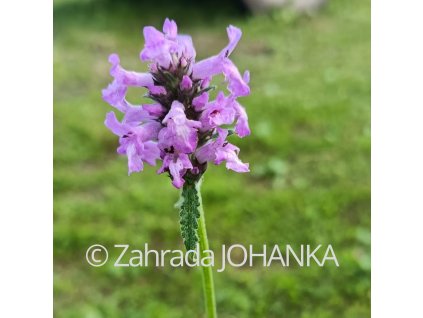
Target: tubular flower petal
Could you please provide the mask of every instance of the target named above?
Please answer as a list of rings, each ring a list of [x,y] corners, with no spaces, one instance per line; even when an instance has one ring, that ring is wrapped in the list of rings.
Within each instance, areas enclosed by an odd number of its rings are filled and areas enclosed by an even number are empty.
[[[156,142],[150,140],[157,138],[158,131],[160,127],[157,122],[150,122],[140,126],[133,126],[127,123],[122,123],[117,120],[114,112],[109,112],[106,117],[105,124],[115,135],[119,136],[119,143],[120,145],[117,150],[118,153],[127,155],[128,159],[128,173],[143,171],[143,160],[151,165],[155,165],[155,161],[160,158],[160,151]]]
[[[229,55],[232,53],[240,39],[242,34],[241,30],[233,26],[228,26],[227,31],[229,41],[228,45],[217,55],[208,58],[196,63],[193,67],[193,78],[204,78],[211,77],[223,73],[228,84],[228,89],[233,95],[240,96],[245,96],[249,94],[250,90],[248,85],[249,79],[249,74],[247,70],[247,76],[242,77],[234,63],[229,59]]]
[[[140,73],[126,70],[120,66],[120,60],[118,54],[113,54],[109,56],[109,61],[112,65],[110,71],[110,75],[114,77],[118,83],[128,86],[133,86],[146,87],[150,86],[154,84],[152,75],[148,73]]]
[[[167,170],[170,174],[172,179],[172,184],[177,188],[181,188],[185,182],[183,177],[188,169],[193,169],[192,164],[187,154],[166,154],[163,160],[162,166],[157,173],[162,173]]]
[[[159,133],[159,140],[160,146],[164,149],[171,149],[172,147],[178,151],[184,153],[190,153],[194,151],[197,145],[198,137],[197,129],[201,127],[201,123],[197,121],[187,119],[184,111],[184,107],[179,101],[174,101],[169,112],[163,120],[162,123],[166,125]]]
[[[196,157],[200,163],[203,163],[209,161],[213,162],[217,165],[221,164],[225,160],[227,168],[240,173],[247,172],[249,171],[249,163],[244,163],[238,158],[239,148],[225,141],[228,133],[225,129],[218,128],[218,137],[214,140],[207,143],[203,146],[198,149],[196,153]]]

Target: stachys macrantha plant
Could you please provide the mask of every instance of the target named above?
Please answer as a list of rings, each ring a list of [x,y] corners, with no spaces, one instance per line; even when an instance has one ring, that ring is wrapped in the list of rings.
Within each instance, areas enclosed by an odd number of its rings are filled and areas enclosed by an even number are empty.
[[[118,153],[128,157],[128,173],[143,171],[144,162],[154,166],[157,159],[163,162],[157,173],[168,173],[175,188],[182,188],[180,204],[181,228],[185,246],[189,250],[194,249],[199,242],[202,255],[208,247],[203,210],[201,204],[200,186],[202,177],[206,170],[208,162],[219,164],[225,162],[227,168],[240,173],[249,171],[249,166],[238,158],[239,148],[225,140],[234,133],[241,138],[250,134],[247,115],[244,108],[238,103],[237,98],[250,94],[248,70],[241,75],[234,63],[229,58],[241,37],[241,30],[231,25],[227,29],[229,44],[217,54],[197,62],[195,49],[189,35],[178,35],[176,22],[166,19],[161,32],[149,25],[143,29],[145,45],[140,54],[140,60],[149,62],[149,73],[141,73],[125,70],[120,64],[120,60],[117,54],[110,55],[109,60],[111,64],[110,74],[114,79],[102,93],[103,99],[124,114],[122,122],[118,120],[114,112],[109,112],[106,117],[105,124],[119,139]],[[216,311],[211,267],[203,267],[206,308],[209,317],[216,317]],[[127,89],[131,86],[144,87],[148,90],[147,96],[154,102],[149,104],[133,105],[126,100]],[[215,100],[209,100],[209,91],[216,88],[209,85],[212,77],[223,73],[227,84],[227,95],[222,91],[218,92]]]

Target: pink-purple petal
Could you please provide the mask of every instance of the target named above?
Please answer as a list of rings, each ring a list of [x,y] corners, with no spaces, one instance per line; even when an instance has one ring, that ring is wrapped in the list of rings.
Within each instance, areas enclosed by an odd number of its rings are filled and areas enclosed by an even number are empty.
[[[172,39],[176,39],[177,35],[177,25],[175,21],[170,19],[166,18],[163,27],[163,32],[166,36],[167,38]]]
[[[245,96],[250,93],[250,89],[248,85],[244,80],[244,79],[239,72],[238,69],[232,61],[226,58],[223,64],[223,73],[228,83],[228,90],[235,96]],[[249,80],[249,74],[248,77]]]
[[[216,156],[215,163],[219,165],[222,161],[226,161],[226,167],[229,169],[239,173],[249,172],[249,165],[248,163],[244,163],[238,158],[239,148],[229,143],[226,144],[226,145],[216,150]]]
[[[128,132],[128,127],[120,122],[118,120],[114,112],[110,112],[106,114],[105,125],[108,129],[112,131],[115,135],[120,136],[122,136]]]
[[[235,126],[235,131],[239,137],[243,138],[244,137],[250,134],[250,130],[248,122],[248,117],[244,107],[242,106],[237,102],[234,103],[234,104],[237,114],[237,122]]]
[[[229,42],[227,46],[221,51],[220,55],[227,57],[232,53],[239,41],[242,35],[242,33],[240,29],[231,25],[227,27],[227,32],[229,40]]]
[[[143,163],[140,156],[137,154],[137,150],[136,149],[135,144],[131,143],[127,146],[126,150],[126,154],[128,158],[128,175],[129,175],[134,172],[138,172],[143,170]]]
[[[117,109],[122,112],[126,112],[126,111],[130,106],[130,104],[126,101],[125,97],[127,92],[127,86],[119,83],[118,81],[114,80],[113,82],[109,84],[106,88],[102,90],[102,97],[104,101],[105,101]]]
[[[195,110],[199,112],[200,111],[202,110],[208,101],[209,97],[209,96],[207,92],[204,92],[198,96],[194,97],[192,103],[193,105]]]
[[[182,153],[190,153],[194,151],[197,145],[198,139],[197,129],[201,127],[201,123],[197,121],[187,119],[184,111],[184,107],[179,101],[174,101],[169,112],[163,120],[162,123],[166,125],[159,133],[159,143],[162,149],[169,149],[173,148]]]
[[[192,88],[192,84],[193,84],[191,79],[188,75],[184,75],[181,81],[180,86],[181,90],[190,90]]]
[[[114,77],[119,84],[130,86],[146,87],[150,86],[154,84],[152,75],[149,73],[141,73],[130,71],[128,71],[121,67],[120,62],[119,56],[117,54],[113,54],[109,56],[109,61],[112,65],[110,71],[110,75]]]

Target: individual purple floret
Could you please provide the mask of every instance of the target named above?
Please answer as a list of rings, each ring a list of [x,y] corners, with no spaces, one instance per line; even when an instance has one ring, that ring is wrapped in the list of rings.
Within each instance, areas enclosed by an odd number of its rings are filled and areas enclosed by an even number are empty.
[[[206,170],[208,161],[218,165],[226,161],[226,167],[237,172],[249,172],[249,166],[238,158],[239,148],[229,143],[226,139],[233,134],[243,137],[251,134],[245,109],[238,102],[236,98],[250,94],[248,70],[241,75],[234,63],[229,58],[241,37],[241,30],[231,25],[227,29],[229,44],[216,55],[200,61],[195,61],[196,53],[191,37],[187,35],[178,35],[176,22],[166,19],[163,26],[163,32],[149,26],[143,29],[145,45],[140,54],[140,60],[149,62],[149,72],[141,73],[125,70],[120,64],[120,60],[117,54],[110,55],[109,61],[112,65],[110,73],[114,80],[102,92],[103,99],[123,114],[123,119],[119,121],[114,112],[107,113],[105,124],[119,138],[118,154],[128,155],[128,173],[143,171],[144,162],[154,166],[157,160],[162,160],[162,165],[158,173],[167,172],[176,188],[181,188],[187,180],[198,181]],[[126,100],[127,91],[130,86],[147,88],[147,96],[155,103],[139,105],[133,105]],[[213,77],[223,73],[227,86],[227,93],[220,91],[214,100],[210,100],[209,92],[215,87],[209,85]]]

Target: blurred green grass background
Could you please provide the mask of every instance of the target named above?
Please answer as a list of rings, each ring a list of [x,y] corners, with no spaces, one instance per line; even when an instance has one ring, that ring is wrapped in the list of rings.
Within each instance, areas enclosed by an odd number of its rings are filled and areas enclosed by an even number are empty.
[[[146,268],[115,268],[110,264],[100,268],[89,267],[84,258],[88,246],[98,243],[111,247],[115,244],[126,243],[141,250],[146,242],[155,249],[184,249],[179,233],[178,212],[172,207],[179,195],[166,176],[154,174],[157,167],[147,167],[143,173],[127,176],[126,159],[116,154],[117,140],[103,125],[105,113],[111,109],[101,98],[101,91],[110,81],[107,57],[112,52],[119,53],[124,67],[141,71],[147,68],[137,58],[143,43],[140,29],[147,24],[160,28],[165,17],[176,19],[180,32],[192,34],[199,59],[218,52],[227,42],[225,28],[229,23],[241,27],[244,35],[232,58],[241,70],[250,69],[252,95],[240,100],[249,114],[252,136],[231,141],[241,148],[240,159],[250,163],[251,174],[237,174],[222,167],[210,166],[203,187],[203,198],[212,250],[218,250],[222,244],[293,244],[332,244],[341,267],[277,267],[229,268],[224,272],[215,274],[219,317],[294,317],[309,318],[370,317],[370,2],[365,0],[349,1],[344,0],[332,1],[315,16],[303,16],[287,11],[276,11],[260,16],[252,16],[236,2],[224,1],[202,2],[188,1],[117,1],[63,0],[54,2],[54,317],[203,317],[201,274],[198,269]],[[148,103],[141,96],[144,91],[130,91],[131,101]]]

